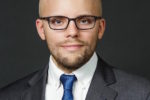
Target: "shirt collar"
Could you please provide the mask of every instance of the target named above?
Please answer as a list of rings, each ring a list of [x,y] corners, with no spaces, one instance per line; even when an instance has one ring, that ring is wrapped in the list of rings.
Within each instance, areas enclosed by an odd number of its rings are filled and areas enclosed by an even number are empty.
[[[48,73],[48,84],[49,84],[57,88],[61,87],[60,86],[60,77],[64,72],[58,68],[54,62],[53,63],[52,56],[50,56],[49,68]]]
[[[83,85],[89,84],[90,80],[91,81],[95,71],[97,64],[98,58],[95,52],[94,53],[92,57],[91,57],[89,61],[78,69],[71,73],[72,74],[74,74],[77,78],[78,82],[79,82]],[[63,73],[64,75],[64,72],[58,68],[55,64],[52,59],[52,56],[50,56],[49,68],[48,73],[48,84],[53,85],[57,88],[61,87],[60,86],[60,77]]]
[[[93,76],[97,65],[98,58],[95,52],[88,62],[81,67],[75,71],[73,72],[76,76],[79,82],[81,82],[82,85],[90,84],[88,83],[91,82]]]

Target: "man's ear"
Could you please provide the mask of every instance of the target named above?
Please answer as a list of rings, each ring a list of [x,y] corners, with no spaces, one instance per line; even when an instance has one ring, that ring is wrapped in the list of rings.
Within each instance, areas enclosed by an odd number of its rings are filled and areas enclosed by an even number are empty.
[[[36,20],[36,25],[37,31],[39,35],[42,40],[45,40],[45,36],[44,29],[43,21],[39,19]]]
[[[99,24],[99,28],[98,39],[102,39],[105,29],[106,25],[105,19],[100,19]]]

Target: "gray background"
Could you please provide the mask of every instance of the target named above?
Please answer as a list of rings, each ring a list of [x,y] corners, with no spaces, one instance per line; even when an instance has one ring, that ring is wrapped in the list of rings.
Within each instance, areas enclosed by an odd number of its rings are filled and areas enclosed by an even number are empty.
[[[150,80],[150,72],[149,74],[150,67],[150,63],[149,59],[150,55],[149,50],[150,52],[150,39],[149,41],[150,33],[150,16],[149,12],[150,8],[150,1],[146,0],[103,0],[103,16],[107,22],[107,27],[103,38],[98,45],[97,51],[102,57],[104,59],[110,64],[131,73],[137,74],[146,77]],[[41,41],[37,34],[35,26],[35,21],[38,16],[38,0],[3,0],[0,4],[0,87],[4,86],[40,68],[48,63],[49,53],[45,44],[45,42]]]

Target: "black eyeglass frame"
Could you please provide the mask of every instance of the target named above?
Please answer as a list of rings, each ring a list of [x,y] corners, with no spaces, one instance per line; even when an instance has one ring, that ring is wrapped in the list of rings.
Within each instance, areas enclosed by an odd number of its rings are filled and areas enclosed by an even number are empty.
[[[53,16],[43,17],[39,17],[39,19],[48,21],[48,22],[50,29],[57,30],[63,30],[67,29],[70,22],[70,21],[74,21],[75,25],[76,25],[77,29],[82,30],[86,30],[93,29],[95,26],[96,21],[100,19],[102,19],[102,17],[100,16],[86,15],[81,15],[83,16],[79,16],[75,18],[71,18],[64,16]],[[50,24],[50,18],[52,18],[53,17],[60,17],[67,18],[68,19],[68,23],[66,27],[61,29],[56,29],[51,27]],[[77,23],[76,22],[77,19],[82,17],[93,17],[94,19],[94,23],[93,27],[84,29],[78,27]]]

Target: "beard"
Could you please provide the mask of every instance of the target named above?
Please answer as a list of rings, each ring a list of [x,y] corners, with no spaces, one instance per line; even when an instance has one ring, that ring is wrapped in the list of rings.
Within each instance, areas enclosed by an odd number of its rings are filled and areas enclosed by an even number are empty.
[[[80,40],[77,40],[73,41],[66,41],[62,43],[58,43],[58,48],[61,44],[67,43],[76,42],[84,45],[84,48],[81,48],[83,49],[77,52],[72,52],[65,54],[63,54],[65,53],[61,51],[61,49],[56,48],[57,46],[49,47],[51,54],[56,63],[56,65],[62,69],[66,69],[72,71],[77,69],[84,65],[92,56],[96,47],[96,46],[92,49],[89,44],[84,42]]]

